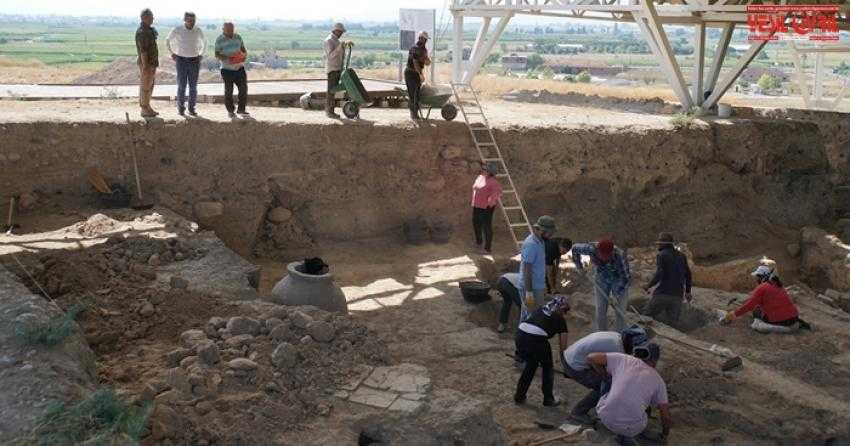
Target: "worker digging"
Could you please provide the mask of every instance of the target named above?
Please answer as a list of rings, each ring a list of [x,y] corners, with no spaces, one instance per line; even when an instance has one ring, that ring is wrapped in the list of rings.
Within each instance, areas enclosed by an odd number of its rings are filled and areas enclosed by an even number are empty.
[[[109,15],[108,30],[120,29],[133,58],[130,96],[119,84],[109,101],[95,78],[74,97],[8,95],[0,114],[0,197],[5,217],[0,252],[0,444],[253,445],[770,445],[836,446],[850,443],[850,200],[847,116],[823,110],[744,108],[720,102],[730,90],[782,71],[784,45],[758,40],[745,5],[720,2],[511,2],[451,0],[440,19],[436,10],[389,8],[377,1],[267,5],[257,21],[202,23],[195,19],[251,12],[250,0],[226,10],[214,6],[156,19],[172,29],[161,43],[151,9],[133,10],[132,29]],[[793,23],[797,9],[822,11],[841,33],[835,45],[795,42],[793,55],[815,53],[815,77],[821,77],[850,30],[850,4],[789,2],[777,20]],[[22,45],[34,51],[61,38],[45,32],[18,33],[34,14],[20,14],[0,38],[0,64],[11,69]],[[641,47],[642,82],[633,68],[594,65],[598,47]],[[339,17],[313,22],[272,17],[283,8]],[[785,94],[734,95],[735,102],[786,100],[796,91],[779,80]],[[590,95],[615,82],[629,83],[629,96]],[[840,80],[814,84],[812,95],[842,90]],[[547,24],[568,15],[571,21],[600,20],[591,27]],[[60,85],[32,84],[27,91],[63,91]],[[52,15],[49,28],[74,28]],[[689,71],[685,74],[673,54],[685,54]],[[446,121],[428,119],[435,106]],[[527,15],[541,26],[513,21]],[[399,22],[378,25],[388,13]]]

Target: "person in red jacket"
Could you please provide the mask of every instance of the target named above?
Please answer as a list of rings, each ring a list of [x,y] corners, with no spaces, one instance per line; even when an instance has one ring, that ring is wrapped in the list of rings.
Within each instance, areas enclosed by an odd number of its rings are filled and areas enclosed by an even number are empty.
[[[476,179],[473,185],[472,208],[473,206],[473,227],[475,235],[476,246],[481,249],[483,240],[483,249],[487,254],[491,253],[493,234],[492,225],[493,215],[501,197],[502,191],[501,186],[495,177],[498,171],[496,164],[483,164],[481,168],[481,173]]]
[[[722,320],[723,323],[729,323],[752,311],[754,317],[753,328],[759,331],[774,332],[781,332],[793,330],[799,326],[808,325],[799,320],[799,311],[784,288],[782,283],[776,273],[774,268],[762,264],[752,274],[756,279],[758,285],[746,302],[736,310],[728,312]]]

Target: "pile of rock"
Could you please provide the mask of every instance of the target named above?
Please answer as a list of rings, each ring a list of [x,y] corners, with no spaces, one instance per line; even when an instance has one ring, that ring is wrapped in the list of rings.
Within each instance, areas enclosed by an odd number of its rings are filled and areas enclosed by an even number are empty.
[[[823,294],[818,294],[817,297],[820,301],[828,305],[842,310],[846,312],[850,313],[850,293],[844,292],[843,293],[832,289],[826,289]]]
[[[260,314],[227,318],[213,317],[201,328],[184,331],[180,337],[180,347],[165,354],[164,359],[169,368],[157,379],[149,383],[140,397],[141,401],[155,401],[156,407],[152,424],[152,433],[157,440],[178,435],[180,440],[193,441],[230,438],[232,433],[226,430],[213,435],[209,432],[193,432],[192,426],[211,426],[210,422],[201,422],[200,417],[215,417],[227,411],[228,425],[240,426],[246,432],[263,430],[253,413],[266,407],[285,428],[296,428],[298,424],[315,415],[327,415],[331,410],[333,393],[362,369],[364,364],[377,365],[386,364],[387,353],[383,343],[374,335],[348,317],[311,307],[286,307],[267,305]],[[163,417],[181,413],[182,435],[172,427],[163,426]],[[159,405],[170,408],[159,412]]]

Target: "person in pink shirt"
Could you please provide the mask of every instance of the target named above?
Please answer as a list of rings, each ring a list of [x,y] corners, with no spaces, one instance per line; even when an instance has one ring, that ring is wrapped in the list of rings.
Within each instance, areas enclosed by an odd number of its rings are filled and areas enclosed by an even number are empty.
[[[491,252],[493,234],[492,223],[494,211],[499,202],[502,192],[501,186],[495,177],[497,170],[496,166],[492,164],[483,164],[479,175],[476,179],[473,185],[472,208],[473,206],[473,227],[475,235],[476,244],[480,250],[483,241],[483,247],[487,254]]]

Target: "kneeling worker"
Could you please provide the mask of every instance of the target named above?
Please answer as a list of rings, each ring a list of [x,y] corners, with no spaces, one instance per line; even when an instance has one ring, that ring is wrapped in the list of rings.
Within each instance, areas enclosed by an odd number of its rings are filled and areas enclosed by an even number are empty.
[[[594,332],[576,341],[565,351],[561,357],[564,375],[591,390],[586,396],[575,405],[570,414],[570,418],[583,424],[589,424],[591,421],[588,415],[589,411],[596,406],[599,400],[601,391],[600,387],[606,376],[597,372],[587,361],[588,355],[592,353],[624,353],[631,356],[635,347],[644,347],[649,341],[646,331],[638,325],[634,325],[620,333],[609,331]]]
[[[524,369],[519,379],[514,399],[516,404],[525,404],[527,392],[535,375],[539,364],[542,368],[543,406],[556,406],[561,403],[553,395],[554,375],[553,360],[549,338],[559,334],[559,357],[567,347],[567,334],[568,330],[565,317],[570,308],[567,298],[563,296],[559,296],[533,311],[529,318],[520,324],[516,336],[517,357],[525,363]]]
[[[727,324],[732,322],[737,318],[751,311],[753,312],[754,320],[751,327],[755,330],[766,333],[770,332],[785,333],[801,328],[810,329],[809,324],[799,319],[799,311],[784,288],[782,283],[773,267],[761,264],[751,275],[755,277],[758,285],[746,302],[736,310],[728,312],[720,322]]]
[[[611,379],[610,390],[602,396],[596,408],[599,418],[608,429],[617,435],[620,444],[629,446],[638,444],[634,439],[646,429],[648,423],[647,408],[657,406],[660,412],[663,428],[662,437],[667,438],[671,427],[672,420],[669,410],[668,398],[666,384],[655,368],[660,356],[660,346],[651,342],[647,346],[635,348],[633,357],[620,353],[593,353],[587,356],[588,363],[599,373],[610,375]]]

